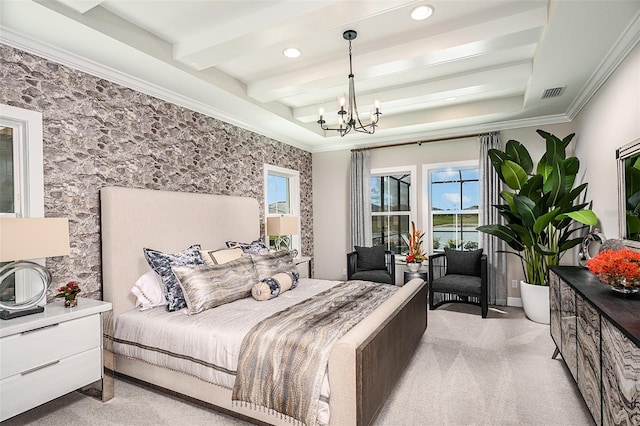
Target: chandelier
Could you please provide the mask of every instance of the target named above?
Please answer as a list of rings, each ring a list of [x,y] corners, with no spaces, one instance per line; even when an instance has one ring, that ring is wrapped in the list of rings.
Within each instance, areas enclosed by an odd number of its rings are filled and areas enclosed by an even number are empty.
[[[357,37],[357,32],[354,30],[348,30],[343,33],[343,38],[349,42],[349,67],[348,84],[349,90],[347,99],[340,97],[340,109],[338,112],[338,127],[332,128],[326,125],[326,122],[323,117],[323,109],[319,110],[319,119],[317,122],[324,131],[336,131],[343,137],[352,130],[363,133],[374,134],[380,115],[381,115],[379,101],[374,101],[374,110],[370,124],[363,124],[359,116],[357,107],[354,80],[354,75],[352,69],[352,48],[351,41]],[[348,103],[345,108],[346,101]]]

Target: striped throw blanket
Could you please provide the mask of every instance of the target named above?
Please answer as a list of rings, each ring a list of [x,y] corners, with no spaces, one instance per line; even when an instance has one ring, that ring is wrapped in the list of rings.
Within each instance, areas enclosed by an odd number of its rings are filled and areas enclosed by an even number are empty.
[[[384,301],[398,287],[362,281],[347,281],[276,314],[257,324],[244,339],[241,347],[232,399],[256,407],[263,407],[283,414],[308,426],[315,426],[318,402],[322,382],[333,345],[342,336]]]

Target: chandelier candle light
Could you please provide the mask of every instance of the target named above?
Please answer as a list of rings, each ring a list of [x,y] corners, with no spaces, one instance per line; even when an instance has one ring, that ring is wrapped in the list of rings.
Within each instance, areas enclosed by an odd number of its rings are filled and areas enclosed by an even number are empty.
[[[371,134],[375,133],[375,129],[381,114],[379,100],[374,100],[374,111],[372,115],[371,123],[364,125],[361,121],[357,107],[355,90],[354,77],[352,69],[352,48],[351,41],[357,37],[357,32],[354,30],[348,30],[343,33],[343,38],[349,42],[349,86],[348,100],[343,97],[340,98],[340,109],[338,112],[338,127],[332,128],[326,125],[324,118],[324,112],[322,108],[319,111],[319,119],[317,122],[324,131],[336,131],[343,137],[352,130],[363,133]],[[348,105],[344,105],[348,101]]]

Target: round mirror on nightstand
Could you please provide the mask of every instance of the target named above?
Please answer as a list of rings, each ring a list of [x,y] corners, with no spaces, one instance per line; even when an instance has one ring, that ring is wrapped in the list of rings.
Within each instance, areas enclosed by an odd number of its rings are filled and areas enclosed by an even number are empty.
[[[43,266],[33,262],[27,261],[16,261],[8,264],[0,268],[0,309],[6,309],[12,311],[16,311],[29,309],[37,305],[45,296],[47,288],[51,280],[51,276],[48,270]]]

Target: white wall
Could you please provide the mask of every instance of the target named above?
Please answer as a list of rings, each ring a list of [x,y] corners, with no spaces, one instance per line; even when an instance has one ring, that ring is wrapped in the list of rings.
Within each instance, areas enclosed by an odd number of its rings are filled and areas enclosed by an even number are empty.
[[[576,151],[580,161],[588,166],[585,179],[589,184],[589,196],[594,200],[593,208],[599,219],[601,231],[608,238],[619,238],[618,217],[617,172],[615,154],[616,149],[640,137],[640,43],[633,50],[575,119],[577,130],[581,137]]]
[[[343,270],[346,266],[346,253],[350,251],[349,246],[349,196],[350,166],[351,154],[349,150],[340,150],[318,153],[314,153],[312,157],[312,166],[314,219],[313,224],[314,243],[313,266],[315,278],[344,279]]]

